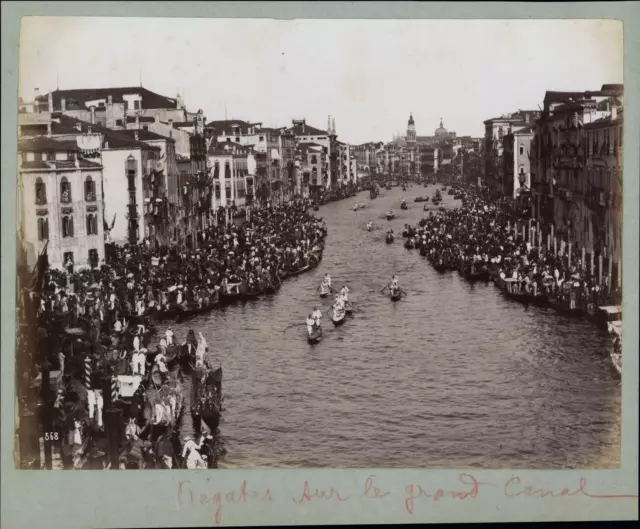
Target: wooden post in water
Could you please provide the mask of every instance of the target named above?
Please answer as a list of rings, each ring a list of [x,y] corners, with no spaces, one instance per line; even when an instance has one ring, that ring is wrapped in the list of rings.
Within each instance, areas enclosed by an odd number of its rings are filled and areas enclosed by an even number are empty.
[[[595,274],[595,267],[594,260],[595,262],[594,255],[594,251],[593,248],[590,254],[590,268],[591,276],[594,276]]]
[[[573,243],[569,242],[568,247],[568,264],[569,268],[571,267],[572,249],[572,244]]]
[[[586,261],[585,263],[586,256],[586,252],[584,247],[582,247],[581,254],[581,268],[582,270],[586,270]]]
[[[542,233],[539,227],[539,226],[537,227],[538,243],[539,251],[543,250],[542,249]]]
[[[603,263],[603,255],[601,252],[598,257],[598,282],[601,286],[602,282],[602,275],[603,269],[602,271]]]
[[[549,232],[547,235],[547,253],[549,253],[551,249],[551,235]]]
[[[522,239],[524,243],[525,241],[525,226],[523,222],[522,229]]]
[[[554,257],[558,255],[557,250],[557,240],[554,236],[553,243],[553,251]]]
[[[613,257],[611,249],[609,249],[608,262],[608,272],[607,277],[608,281],[607,283],[608,289],[607,289],[610,294],[612,287],[611,283],[612,281],[612,275]]]

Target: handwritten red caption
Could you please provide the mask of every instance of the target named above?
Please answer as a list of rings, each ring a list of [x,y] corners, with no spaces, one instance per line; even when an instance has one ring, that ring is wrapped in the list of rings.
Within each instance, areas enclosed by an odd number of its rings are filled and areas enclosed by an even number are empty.
[[[190,481],[178,481],[178,504],[182,506],[211,505],[215,510],[215,524],[221,523],[223,506],[230,505],[245,504],[249,501],[258,502],[272,502],[270,489],[247,491],[247,483],[245,479],[237,491],[206,493],[195,490]],[[458,476],[461,485],[457,488],[426,490],[419,484],[408,484],[404,490],[404,505],[408,515],[413,515],[415,501],[423,498],[438,501],[442,499],[467,500],[478,498],[481,488],[495,484],[479,481],[471,474],[463,473]],[[580,495],[595,499],[638,499],[638,495],[600,495],[588,493],[586,489],[587,483],[586,478],[581,477],[578,486],[572,489],[566,487],[560,490],[543,489],[532,485],[524,485],[520,477],[514,475],[503,486],[503,495],[510,498],[524,497],[535,498],[560,498]],[[301,504],[322,501],[345,502],[353,498],[382,499],[390,496],[391,492],[382,489],[375,483],[375,475],[369,475],[365,481],[362,494],[358,496],[350,496],[343,494],[334,486],[327,489],[312,488],[306,480],[299,494],[292,496],[293,504]]]

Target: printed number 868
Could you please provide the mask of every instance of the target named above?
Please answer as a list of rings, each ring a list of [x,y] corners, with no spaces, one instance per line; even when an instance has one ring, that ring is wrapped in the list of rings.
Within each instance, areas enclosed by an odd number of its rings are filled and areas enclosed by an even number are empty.
[[[55,441],[59,440],[59,433],[57,432],[45,432],[44,437],[45,441]]]

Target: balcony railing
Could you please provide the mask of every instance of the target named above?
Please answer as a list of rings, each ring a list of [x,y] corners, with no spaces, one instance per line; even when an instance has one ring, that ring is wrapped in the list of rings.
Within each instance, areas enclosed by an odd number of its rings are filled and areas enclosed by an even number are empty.
[[[47,201],[46,196],[38,195],[37,194],[35,202],[37,206],[38,205],[46,205],[47,203]]]
[[[60,201],[62,203],[71,203],[71,196],[70,192],[66,191],[64,191],[61,196]]]
[[[96,201],[96,196],[94,192],[89,192],[85,193],[85,201],[89,202],[93,202]]]

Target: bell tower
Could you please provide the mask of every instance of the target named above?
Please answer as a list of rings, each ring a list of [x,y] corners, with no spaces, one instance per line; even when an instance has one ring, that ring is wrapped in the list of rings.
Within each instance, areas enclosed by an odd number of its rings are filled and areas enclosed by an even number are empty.
[[[407,144],[411,145],[415,145],[416,141],[416,136],[415,123],[411,113],[408,122],[406,136],[406,140]]]

